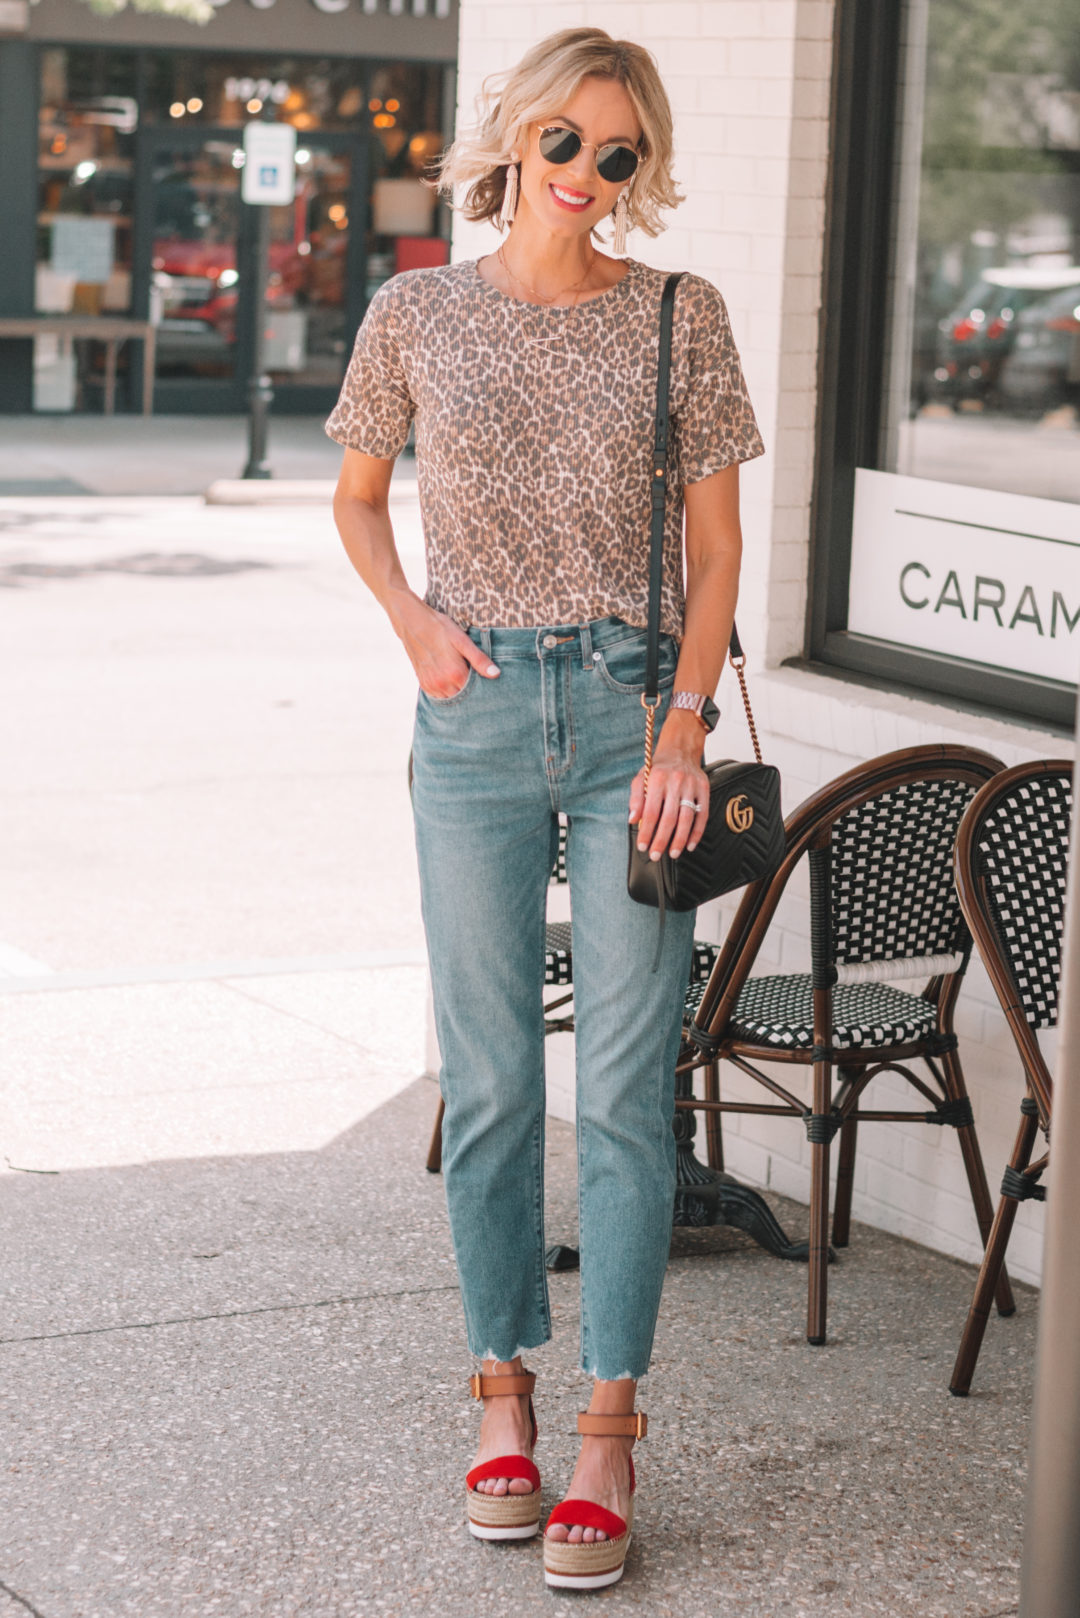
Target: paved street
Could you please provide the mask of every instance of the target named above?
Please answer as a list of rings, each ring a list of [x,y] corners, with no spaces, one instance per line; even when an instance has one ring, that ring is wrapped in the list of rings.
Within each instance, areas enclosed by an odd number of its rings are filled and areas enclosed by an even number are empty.
[[[226,1618],[550,1612],[537,1546],[481,1546],[464,1532],[461,1483],[475,1426],[441,1183],[422,1168],[436,1090],[423,1071],[424,972],[405,773],[413,686],[396,642],[343,561],[325,508],[207,508],[194,496],[0,499],[0,747],[6,784],[0,805],[0,1618]],[[639,1519],[626,1580],[602,1596],[609,1609],[697,1618],[728,1612],[767,1618],[913,1613],[922,1618],[989,1618],[1015,1611],[1036,1299],[1022,1287],[1017,1317],[992,1324],[971,1400],[951,1400],[945,1387],[974,1279],[970,1268],[878,1232],[859,1228],[833,1276],[830,1346],[811,1351],[802,1339],[806,1271],[769,1258],[736,1231],[676,1234],[653,1371],[641,1394],[653,1426],[641,1453]],[[535,1356],[545,1505],[553,1505],[573,1463],[573,1414],[587,1395],[576,1365],[576,1276],[552,1276],[557,1338]],[[549,1125],[549,1239],[573,1239],[576,1217],[572,1130]],[[418,515],[404,483],[392,507],[408,568],[422,574]],[[771,1199],[790,1229],[803,1230],[806,1210]]]

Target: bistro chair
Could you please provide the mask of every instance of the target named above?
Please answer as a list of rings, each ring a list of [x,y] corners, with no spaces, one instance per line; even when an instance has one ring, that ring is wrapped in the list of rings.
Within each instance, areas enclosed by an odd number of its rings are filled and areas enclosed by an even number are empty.
[[[545,1036],[560,1032],[572,1032],[574,1027],[573,1009],[572,927],[569,921],[548,921],[546,929],[545,987],[564,991],[545,1001]],[[707,982],[721,947],[708,941],[694,940],[690,982],[691,990]],[[565,886],[568,881],[566,856],[569,827],[565,817],[561,817],[556,857],[548,886]],[[440,1095],[426,1166],[429,1172],[439,1173],[441,1169],[442,1127],[445,1105]]]
[[[1021,1102],[1019,1126],[950,1383],[950,1392],[961,1397],[968,1393],[1019,1203],[1027,1199],[1045,1200],[1045,1189],[1039,1182],[1048,1162],[1047,1152],[1031,1162],[1039,1131],[1048,1139],[1051,1119],[1052,1081],[1037,1041],[1037,1029],[1056,1026],[1072,798],[1073,765],[1063,759],[1020,764],[1001,773],[977,793],[960,824],[955,857],[955,874],[960,904],[1017,1046],[1024,1071],[1026,1093]]]
[[[676,1104],[679,1109],[774,1115],[801,1120],[810,1143],[811,1177],[807,1338],[812,1345],[826,1342],[830,1149],[835,1135],[840,1137],[832,1243],[848,1245],[858,1123],[865,1121],[913,1121],[956,1128],[980,1233],[986,1242],[993,1212],[952,1024],[953,1010],[972,947],[951,876],[957,826],[976,791],[1003,767],[983,751],[935,744],[892,752],[850,770],[806,800],[786,821],[787,852],[776,874],[746,889],[707,986],[691,993],[697,1000],[680,1061]],[[750,974],[784,889],[804,854],[809,861],[812,972],[754,977]],[[902,1076],[923,1102],[922,1110],[868,1109],[861,1102],[872,1079],[887,1071]],[[739,1101],[720,1098],[719,1062],[727,1061],[769,1092],[762,1100]],[[812,1100],[810,1106],[756,1064],[764,1062],[812,1067]],[[1001,1313],[1014,1307],[1004,1268],[995,1287]],[[692,1074],[704,1068],[704,1098],[692,1095]],[[895,980],[921,980],[922,990],[894,987]],[[920,1077],[909,1064],[923,1062],[930,1078]]]

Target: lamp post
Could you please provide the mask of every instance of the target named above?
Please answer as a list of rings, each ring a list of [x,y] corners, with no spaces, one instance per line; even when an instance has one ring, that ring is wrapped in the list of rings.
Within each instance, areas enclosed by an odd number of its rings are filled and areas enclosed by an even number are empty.
[[[294,197],[296,132],[292,125],[269,122],[253,122],[244,127],[244,164],[241,191],[242,201],[255,207],[255,237],[253,248],[252,300],[254,312],[254,336],[251,371],[247,386],[249,409],[249,436],[248,459],[242,474],[243,479],[268,479],[273,475],[266,459],[269,409],[273,399],[271,379],[265,368],[266,297],[269,278],[270,223],[269,209],[273,206],[291,203]]]
[[[258,205],[255,210],[255,234],[253,248],[252,298],[254,309],[254,335],[251,370],[247,385],[249,413],[248,432],[248,458],[242,474],[243,479],[270,479],[273,474],[266,460],[269,410],[274,397],[271,379],[265,368],[266,297],[269,274],[270,219],[268,205]]]

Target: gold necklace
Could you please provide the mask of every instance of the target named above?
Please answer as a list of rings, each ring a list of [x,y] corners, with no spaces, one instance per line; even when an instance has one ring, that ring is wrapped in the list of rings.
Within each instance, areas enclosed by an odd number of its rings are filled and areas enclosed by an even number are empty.
[[[549,307],[554,306],[558,298],[581,288],[594,267],[597,255],[593,257],[579,281],[557,293],[551,298],[546,297],[523,281],[511,269],[505,257],[503,243],[495,253],[508,277],[514,284],[530,294],[537,302]]]
[[[504,255],[502,244],[495,253],[512,285],[528,293],[543,307],[550,308],[554,306],[557,298],[578,292],[589,275],[595,262],[595,256],[578,282],[556,294],[550,299],[544,297],[517,277],[511,269]],[[555,345],[565,344],[568,331],[580,304],[580,296],[576,296],[570,306],[569,312],[560,332],[547,337],[537,337],[529,334],[520,315],[515,314],[524,341],[531,346],[549,350]]]

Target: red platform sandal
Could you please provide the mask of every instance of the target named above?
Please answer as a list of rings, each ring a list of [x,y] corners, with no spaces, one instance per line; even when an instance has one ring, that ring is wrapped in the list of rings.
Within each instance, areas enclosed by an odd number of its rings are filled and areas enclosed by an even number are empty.
[[[541,1508],[541,1479],[535,1463],[521,1455],[499,1457],[481,1463],[467,1473],[468,1525],[473,1536],[486,1540],[521,1540],[533,1537],[538,1533]],[[477,1372],[470,1379],[470,1391],[477,1401],[494,1396],[529,1396],[529,1413],[534,1447],[537,1439],[537,1425],[531,1397],[535,1384],[535,1374],[523,1372],[519,1374],[485,1375]],[[532,1493],[495,1496],[477,1490],[477,1484],[492,1477],[523,1478],[533,1483]]]
[[[607,1534],[607,1540],[572,1544],[544,1537],[545,1580],[548,1586],[583,1590],[599,1588],[617,1582],[622,1576],[631,1536],[635,1486],[634,1464],[630,1457],[630,1505],[626,1522],[616,1514],[592,1502],[573,1498],[562,1501],[551,1513],[547,1526],[560,1523],[598,1529]],[[584,1436],[619,1436],[643,1439],[647,1431],[647,1417],[641,1411],[625,1416],[578,1414],[578,1433]]]

